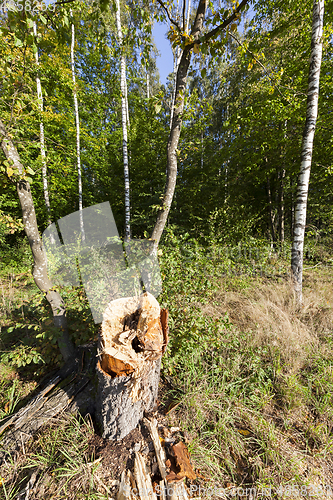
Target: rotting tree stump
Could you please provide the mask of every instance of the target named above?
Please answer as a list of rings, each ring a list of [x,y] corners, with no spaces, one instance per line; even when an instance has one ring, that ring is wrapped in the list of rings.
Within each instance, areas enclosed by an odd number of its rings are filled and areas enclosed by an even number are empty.
[[[97,364],[98,386],[96,404],[96,419],[101,424],[103,438],[114,440],[120,440],[136,427],[142,418],[145,411],[151,411],[156,403],[162,355],[165,351],[168,340],[167,310],[161,310],[157,300],[147,292],[139,297],[133,297],[118,299],[111,302],[104,313],[102,326],[99,337],[98,350],[99,358]]]

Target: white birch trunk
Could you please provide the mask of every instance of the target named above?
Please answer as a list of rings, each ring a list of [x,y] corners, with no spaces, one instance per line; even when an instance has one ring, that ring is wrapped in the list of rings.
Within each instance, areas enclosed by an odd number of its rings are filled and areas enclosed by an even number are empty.
[[[190,14],[191,6],[191,0],[189,0],[187,13],[186,26],[186,33],[188,33],[189,27]]]
[[[147,95],[147,99],[151,98],[150,97],[150,84],[149,71],[147,67],[146,74],[146,81]]]
[[[124,54],[122,53],[121,58],[121,98],[122,120],[123,142],[123,158],[124,170],[125,192],[125,238],[127,241],[130,237],[130,198],[129,175],[128,152],[128,133],[127,126],[129,123],[128,102],[127,95],[126,68],[126,62]],[[123,39],[120,15],[120,4],[119,0],[116,0],[116,18],[119,44],[121,52],[123,48]]]
[[[302,288],[303,256],[304,240],[308,191],[310,175],[314,137],[318,112],[318,106],[319,86],[321,62],[322,58],[324,4],[324,0],[314,0],[313,7],[313,14],[312,31],[310,63],[308,83],[307,104],[306,121],[303,135],[301,165],[297,189],[294,230],[291,261],[291,269],[296,299],[298,305],[302,305]]]
[[[74,108],[76,128],[76,145],[77,161],[78,183],[79,200],[80,222],[80,226],[82,238],[84,241],[84,232],[82,212],[83,206],[82,179],[81,165],[80,150],[80,129],[79,114],[77,94],[76,89],[75,66],[74,50],[75,48],[75,28],[72,22],[71,29],[71,69],[72,73],[73,93]],[[70,10],[70,14],[72,17],[72,10]]]
[[[35,54],[35,58],[37,69],[36,83],[37,89],[38,106],[41,114],[40,125],[40,146],[42,162],[42,175],[45,204],[48,214],[48,224],[51,224],[50,213],[50,204],[48,188],[47,172],[46,161],[45,138],[44,133],[44,126],[42,118],[43,108],[43,97],[40,78],[39,77],[38,66],[39,68],[39,63],[38,48]],[[33,32],[37,43],[37,29],[36,20],[33,23]]]

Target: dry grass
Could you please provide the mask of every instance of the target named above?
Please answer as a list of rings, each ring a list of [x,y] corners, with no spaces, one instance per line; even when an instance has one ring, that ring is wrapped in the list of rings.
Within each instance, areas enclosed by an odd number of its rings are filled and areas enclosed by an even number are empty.
[[[247,288],[228,291],[224,283],[211,302],[202,307],[203,313],[214,317],[223,316],[227,313],[231,321],[239,331],[252,332],[252,340],[254,345],[264,345],[268,343],[279,348],[286,366],[289,366],[291,372],[296,373],[302,368],[310,350],[326,349],[325,345],[320,347],[320,339],[324,337],[326,333],[333,330],[333,279],[332,272],[326,269],[319,271],[306,271],[304,279],[304,303],[301,310],[297,310],[292,284],[289,280],[277,280],[257,279]]]

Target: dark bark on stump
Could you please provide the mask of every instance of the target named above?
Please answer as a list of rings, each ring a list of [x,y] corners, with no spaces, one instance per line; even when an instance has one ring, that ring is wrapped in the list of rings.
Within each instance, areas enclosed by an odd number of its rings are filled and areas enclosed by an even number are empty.
[[[142,392],[138,401],[133,402],[130,388],[132,379],[132,375],[113,378],[102,370],[98,361],[97,365],[98,383],[98,388],[96,404],[96,418],[101,425],[103,430],[102,437],[112,440],[120,440],[125,437],[128,433],[137,427],[138,423],[143,417],[145,411],[151,411],[156,403],[160,374],[161,358],[152,363],[152,365],[142,382],[141,388]]]

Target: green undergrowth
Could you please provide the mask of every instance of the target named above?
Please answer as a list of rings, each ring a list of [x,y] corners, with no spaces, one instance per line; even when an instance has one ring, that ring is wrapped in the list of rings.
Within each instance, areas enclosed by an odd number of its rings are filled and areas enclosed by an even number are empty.
[[[300,310],[296,307],[289,276],[290,258],[290,244],[276,250],[264,241],[250,240],[233,247],[219,245],[212,240],[208,246],[201,246],[187,235],[177,236],[168,229],[159,253],[163,290],[158,300],[162,306],[169,309],[170,342],[162,363],[162,376],[171,390],[161,397],[173,401],[176,407],[170,414],[170,422],[177,421],[185,435],[195,467],[199,472],[199,481],[234,493],[236,487],[270,488],[272,498],[302,498],[301,490],[314,498],[322,498],[319,486],[333,484],[331,474],[333,462],[333,292],[332,255],[329,247],[320,247],[309,240],[304,265],[304,305]],[[0,389],[0,418],[11,414],[37,383],[40,377],[61,361],[56,343],[57,338],[48,304],[36,288],[30,273],[7,269],[1,277]],[[70,333],[77,345],[96,339],[96,331],[83,288],[60,290],[67,306]],[[52,465],[34,464],[29,471],[36,467],[48,476],[74,464],[71,456],[59,455],[57,450]],[[18,488],[28,462],[23,462],[20,478],[9,474],[4,487]],[[49,446],[40,442],[26,455],[49,453]],[[57,431],[55,425],[45,439],[52,441]],[[71,488],[60,493],[76,499]],[[90,497],[82,490],[82,498],[95,498],[93,489]],[[78,439],[74,433],[72,439],[79,447]],[[63,488],[61,480],[54,488]],[[87,475],[84,489],[90,481]],[[65,440],[60,449],[66,449]]]
[[[264,247],[246,247],[247,254],[267,256],[260,263],[245,256],[244,248],[234,249],[234,260],[229,249],[197,248],[192,244],[192,255],[171,234],[167,248],[163,248],[162,271],[167,275],[161,304],[170,310],[170,341],[167,353],[163,360],[163,374],[172,385],[173,398],[178,402],[177,419],[190,438],[190,450],[196,465],[211,483],[228,488],[244,486],[269,489],[270,493],[280,498],[292,491],[292,498],[301,498],[305,490],[315,498],[321,498],[320,484],[329,484],[333,460],[333,295],[332,290],[333,276],[328,253],[327,267],[316,267],[312,260],[305,262],[304,285],[304,308],[297,310],[288,273],[289,259],[286,249],[278,255]]]

